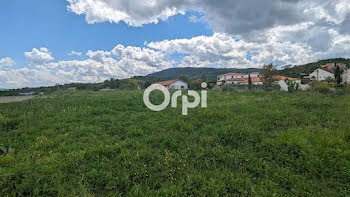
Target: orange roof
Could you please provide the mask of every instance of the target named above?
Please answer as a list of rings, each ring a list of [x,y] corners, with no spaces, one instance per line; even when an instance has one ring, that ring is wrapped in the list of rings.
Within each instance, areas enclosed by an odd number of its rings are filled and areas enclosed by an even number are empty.
[[[232,79],[223,80],[226,81],[235,81],[248,83],[248,78],[230,78]],[[261,79],[258,77],[253,77],[251,78],[252,82],[261,82]]]
[[[253,77],[251,78],[252,82],[261,82],[261,79],[258,77]]]
[[[251,72],[253,73],[249,73],[252,74],[261,74],[258,72]]]
[[[222,81],[244,81],[248,79],[246,78],[233,78],[224,80]]]
[[[236,73],[230,72],[232,73],[228,73],[220,75],[218,76],[222,76],[233,75],[247,75],[244,73]]]
[[[179,79],[174,79],[176,80],[171,80],[154,83],[157,84],[165,86],[168,86],[172,84],[177,81],[181,81],[184,82],[183,80]]]
[[[277,80],[286,80],[286,79],[294,81],[295,80],[302,80],[298,78],[293,78],[282,76],[277,75],[273,77]]]
[[[329,63],[327,64],[319,66],[322,68],[326,68],[333,67],[335,63]]]

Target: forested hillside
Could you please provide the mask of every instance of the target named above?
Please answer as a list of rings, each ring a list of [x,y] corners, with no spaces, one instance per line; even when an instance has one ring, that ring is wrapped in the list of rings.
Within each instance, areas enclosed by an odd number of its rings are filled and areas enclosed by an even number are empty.
[[[169,79],[174,79],[181,75],[187,75],[191,80],[200,79],[202,75],[206,76],[208,80],[215,80],[218,75],[230,72],[243,73],[255,72],[260,71],[260,69],[254,68],[243,69],[231,68],[173,68],[169,69],[154,73],[147,76],[148,77],[154,77],[168,80]]]
[[[335,63],[333,62],[339,63],[343,63],[350,67],[350,59],[340,58],[335,58],[337,59],[333,59],[321,60],[316,62],[310,63],[304,65],[294,66],[285,67],[284,69],[279,71],[280,75],[291,77],[297,77],[299,78],[301,73],[305,73],[309,74],[311,73],[322,65],[329,63]]]

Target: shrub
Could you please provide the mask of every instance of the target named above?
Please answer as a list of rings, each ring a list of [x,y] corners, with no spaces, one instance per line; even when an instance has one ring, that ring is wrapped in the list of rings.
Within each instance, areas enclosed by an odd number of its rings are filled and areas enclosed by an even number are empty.
[[[320,82],[318,82],[314,84],[313,85],[312,89],[315,91],[317,91],[317,92],[326,94],[327,93],[331,93],[332,91],[332,89],[330,85],[326,83]]]
[[[300,86],[298,82],[297,84],[297,82],[286,79],[285,81],[288,86],[288,91],[291,92],[295,92],[300,90]]]

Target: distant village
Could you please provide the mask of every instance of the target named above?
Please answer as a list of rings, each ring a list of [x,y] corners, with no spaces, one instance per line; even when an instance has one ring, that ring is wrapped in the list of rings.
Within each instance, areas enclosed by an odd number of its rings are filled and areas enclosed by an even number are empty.
[[[350,82],[350,71],[345,64],[339,63],[327,63],[329,64],[322,65],[311,73],[312,74],[301,73],[299,78],[293,78],[284,76],[276,75],[274,77],[274,83],[279,86],[281,91],[288,91],[289,88],[288,81],[292,81],[297,84],[299,84],[300,90],[308,90],[310,87],[310,83],[315,81],[320,82],[331,82],[336,80],[336,69],[339,69],[341,73],[341,83],[346,84]],[[260,86],[258,85],[263,85],[262,76],[259,72],[245,73],[235,73],[231,72],[217,76],[216,86],[229,85],[249,85],[249,80],[252,85]],[[184,89],[189,89],[191,84],[181,79],[175,79],[173,80],[163,81],[155,83],[162,85],[170,89],[175,89],[179,90]]]
[[[143,77],[127,79],[122,80],[114,79],[107,80],[101,83],[89,84],[74,84],[58,85],[49,87],[33,88],[25,88],[16,90],[0,91],[2,96],[16,95],[27,96],[41,94],[54,91],[69,91],[73,92],[79,90],[109,91],[113,91],[119,89],[144,89],[153,84],[159,84],[164,86],[169,89],[184,90],[191,89],[196,90],[201,89],[201,84],[204,80],[209,84],[208,88],[213,88],[222,89],[226,87],[233,90],[236,88],[247,89],[247,87],[253,86],[255,90],[263,90],[264,82],[264,76],[259,72],[242,73],[230,72],[228,73],[224,73],[217,76],[215,81],[211,80],[210,81],[203,79],[192,80],[181,78],[181,76],[175,79],[163,81],[155,80],[152,82],[143,78]],[[290,91],[291,84],[297,87],[298,90],[306,91],[312,88],[312,84],[316,82],[324,82],[328,84],[335,84],[337,83],[346,84],[350,83],[350,70],[345,63],[333,63],[323,64],[309,74],[307,73],[300,73],[300,78],[293,78],[276,74],[272,76],[273,80],[274,90],[286,91]],[[339,77],[341,81],[337,80]]]

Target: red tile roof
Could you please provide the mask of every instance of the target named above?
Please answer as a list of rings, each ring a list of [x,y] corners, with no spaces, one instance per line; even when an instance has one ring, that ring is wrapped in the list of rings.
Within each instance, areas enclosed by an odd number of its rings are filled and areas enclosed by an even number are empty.
[[[327,63],[329,64],[322,65],[319,67],[323,68],[327,68],[334,67],[334,63]]]
[[[248,78],[233,78],[224,80],[222,81],[243,81]]]
[[[277,75],[273,77],[277,80],[286,80],[287,79],[292,81],[297,80],[302,80],[298,78],[293,78],[282,76]]]
[[[252,82],[261,82],[261,78],[257,77],[253,77],[251,78]],[[248,82],[248,79],[247,80]]]
[[[177,81],[181,81],[185,83],[187,83],[180,79],[174,79],[176,80],[171,80],[154,83],[157,84],[165,86],[168,86],[172,84]]]
[[[222,80],[225,81],[232,81],[243,82],[248,83],[248,78],[230,78],[232,79]],[[252,82],[261,82],[261,79],[258,77],[253,77],[251,78]]]

